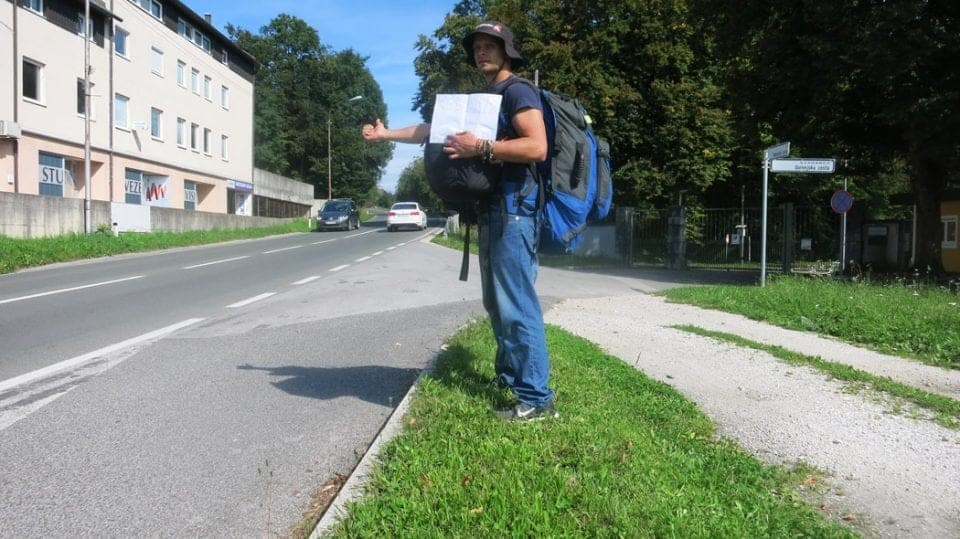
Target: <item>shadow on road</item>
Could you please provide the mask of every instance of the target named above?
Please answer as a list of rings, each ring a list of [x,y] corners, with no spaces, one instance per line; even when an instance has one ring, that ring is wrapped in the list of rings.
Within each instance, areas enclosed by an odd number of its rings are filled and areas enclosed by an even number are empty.
[[[276,387],[292,395],[326,400],[346,396],[352,396],[368,402],[389,406],[396,405],[398,398],[404,394],[420,373],[419,369],[378,366],[338,367],[313,367],[291,366],[265,367],[246,364],[236,367],[241,370],[262,371],[283,379],[269,382]]]

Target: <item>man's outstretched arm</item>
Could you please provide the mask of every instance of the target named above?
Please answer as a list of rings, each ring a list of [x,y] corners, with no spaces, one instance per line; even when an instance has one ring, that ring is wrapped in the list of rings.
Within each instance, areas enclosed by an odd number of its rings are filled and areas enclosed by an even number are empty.
[[[420,144],[424,142],[428,139],[430,132],[430,124],[424,123],[413,125],[398,129],[388,129],[378,117],[373,124],[366,124],[362,126],[362,135],[365,140],[373,142],[390,141],[395,142]]]

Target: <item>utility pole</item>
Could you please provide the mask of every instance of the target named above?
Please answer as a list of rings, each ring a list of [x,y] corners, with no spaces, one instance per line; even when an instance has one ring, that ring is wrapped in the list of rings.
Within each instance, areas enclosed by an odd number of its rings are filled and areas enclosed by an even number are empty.
[[[91,192],[91,153],[90,130],[91,103],[90,84],[90,41],[91,37],[90,28],[90,0],[85,0],[84,15],[84,129],[84,184],[85,188],[84,211],[84,229],[87,234],[92,233]]]

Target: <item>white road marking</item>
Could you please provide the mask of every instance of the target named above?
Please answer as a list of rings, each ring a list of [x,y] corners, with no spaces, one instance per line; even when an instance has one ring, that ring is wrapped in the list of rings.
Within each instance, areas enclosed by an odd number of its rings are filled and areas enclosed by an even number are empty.
[[[297,245],[293,246],[288,247],[275,249],[262,252],[262,254],[270,254],[297,249],[298,249],[304,246],[301,245]]]
[[[136,352],[136,345],[160,338],[173,332],[203,320],[203,318],[193,318],[100,349],[5,381],[0,382],[0,431],[35,412],[64,395],[84,381],[119,364]]]
[[[191,318],[151,332],[119,342],[91,352],[6,380],[0,382],[0,393],[17,386],[35,381],[63,370],[77,367],[85,363],[109,354],[137,344],[157,339],[181,329],[200,322],[204,318]]]
[[[377,256],[383,254],[384,251],[378,251],[374,253],[370,256]]]
[[[317,242],[313,242],[312,245],[317,245],[332,242],[337,240],[339,238],[334,238],[330,239],[322,240]]]
[[[57,294],[90,288],[108,285],[138,279],[145,277],[142,275],[112,280],[73,287],[55,290],[23,296],[0,300],[0,304],[4,304]]]
[[[370,256],[365,256],[355,260],[356,263],[359,263],[370,259],[372,257]]]
[[[186,270],[218,264],[230,262],[247,258],[250,256],[244,255],[246,256],[241,256],[213,261],[182,267]]]
[[[225,308],[239,308],[261,300],[269,297],[276,294],[273,292],[267,292],[229,305]]]
[[[329,271],[332,272],[336,272],[340,271],[349,267],[349,263],[344,265],[338,266],[330,269]]]
[[[321,277],[316,275],[314,276],[308,277],[300,280],[293,283],[293,285],[300,285],[309,283],[320,278]]]

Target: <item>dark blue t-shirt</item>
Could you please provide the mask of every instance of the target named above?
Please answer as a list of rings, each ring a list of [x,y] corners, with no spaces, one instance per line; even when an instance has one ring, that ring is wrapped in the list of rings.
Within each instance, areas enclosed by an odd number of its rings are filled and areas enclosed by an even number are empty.
[[[539,94],[535,88],[528,84],[511,80],[514,76],[494,85],[487,90],[491,93],[502,93],[503,97],[497,140],[514,138],[518,136],[512,123],[513,115],[525,109],[537,109],[543,112]],[[537,189],[533,188],[529,194],[523,200],[526,210],[517,211],[516,204],[516,192],[524,188],[533,177],[530,165],[523,163],[504,163],[503,167],[502,182],[504,199],[507,203],[507,212],[513,214],[517,213],[526,214],[531,214],[536,205]]]

